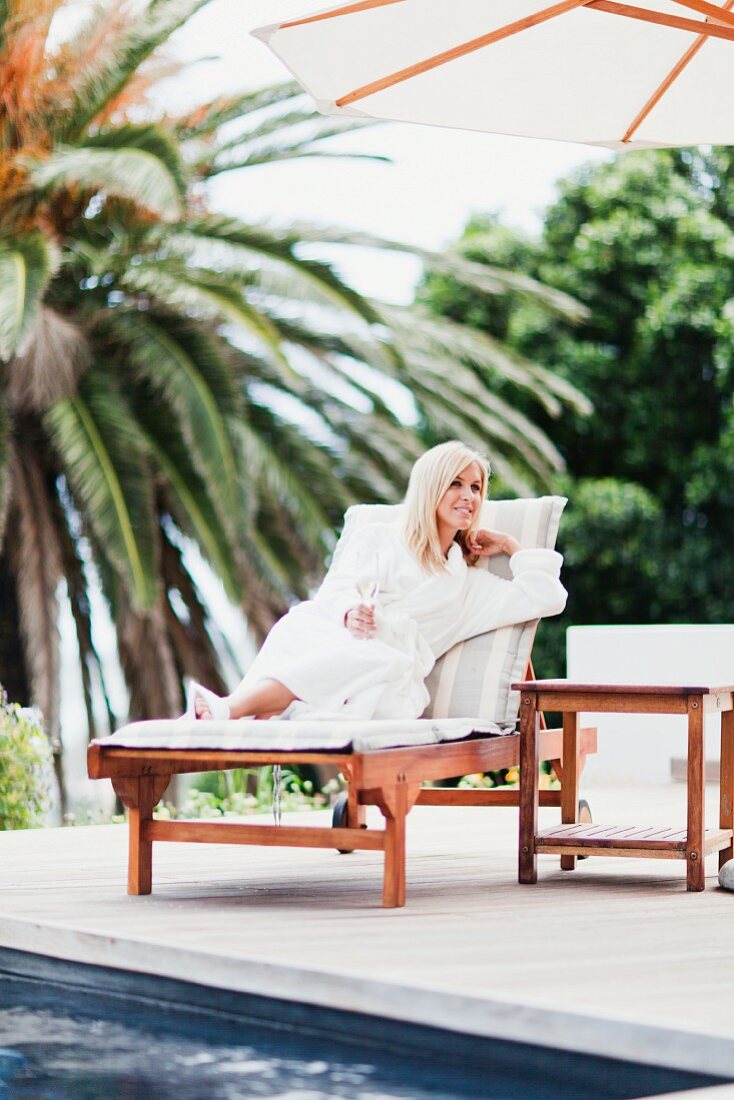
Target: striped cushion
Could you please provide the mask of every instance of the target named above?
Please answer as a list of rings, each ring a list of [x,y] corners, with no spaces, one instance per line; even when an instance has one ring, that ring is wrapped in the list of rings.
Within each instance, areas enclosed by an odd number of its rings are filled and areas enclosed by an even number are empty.
[[[455,646],[438,660],[426,682],[432,699],[423,716],[433,718],[479,716],[502,725],[516,723],[519,707],[519,695],[510,690],[510,684],[524,678],[538,621],[506,627],[477,636]],[[566,498],[547,496],[542,498],[495,501],[484,501],[480,526],[509,533],[517,538],[523,548],[553,548]],[[401,505],[362,505],[348,509],[343,532],[334,554],[334,562],[353,532],[372,522],[388,522],[400,515]],[[481,560],[477,566],[505,578],[511,578],[508,556],[500,555]]]
[[[519,694],[510,690],[510,685],[525,678],[538,620],[501,628],[472,638],[455,646],[437,661],[427,680],[431,700],[424,716],[433,718],[480,715],[501,724],[515,724],[519,709]],[[553,548],[566,498],[548,496],[539,498],[484,502],[481,524],[489,529],[503,531],[516,537],[523,548]],[[492,573],[507,578],[511,576],[508,556],[501,555],[480,561],[477,568],[486,568]]]

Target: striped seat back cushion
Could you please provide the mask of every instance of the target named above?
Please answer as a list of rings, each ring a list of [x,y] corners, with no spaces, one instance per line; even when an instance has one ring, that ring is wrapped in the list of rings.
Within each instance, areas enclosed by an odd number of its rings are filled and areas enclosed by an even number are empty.
[[[519,696],[509,685],[524,678],[537,626],[537,620],[495,630],[473,637],[453,647],[437,661],[426,682],[430,695],[430,702],[423,716],[429,718],[478,717],[504,725],[514,725],[519,711]],[[513,535],[523,548],[554,548],[566,498],[546,496],[541,498],[489,501],[483,504],[481,526]],[[363,505],[349,509],[343,532],[334,554],[334,562],[352,532],[371,522],[386,522],[399,517],[401,505]],[[480,560],[477,566],[505,578],[510,578],[509,559],[503,555]]]

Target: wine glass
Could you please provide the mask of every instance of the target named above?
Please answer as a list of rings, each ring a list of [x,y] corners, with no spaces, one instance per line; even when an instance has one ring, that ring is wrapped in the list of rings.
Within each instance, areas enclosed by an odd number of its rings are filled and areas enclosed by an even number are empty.
[[[360,595],[369,606],[374,610],[378,601],[380,589],[379,562],[379,555],[376,551],[369,561],[369,567],[358,577],[356,587]]]

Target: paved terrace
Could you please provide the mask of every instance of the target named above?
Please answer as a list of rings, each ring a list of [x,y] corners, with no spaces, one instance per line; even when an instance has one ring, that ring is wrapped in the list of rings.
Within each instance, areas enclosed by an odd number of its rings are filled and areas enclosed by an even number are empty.
[[[110,826],[0,834],[0,946],[294,1000],[312,1002],[465,1031],[734,1076],[734,896],[717,887],[715,856],[709,860],[706,893],[685,892],[683,862],[610,858],[584,861],[576,872],[560,872],[557,857],[542,858],[537,886],[519,886],[516,881],[516,810],[417,807],[408,820],[408,904],[402,911],[380,909],[381,861],[378,852],[342,856],[323,850],[160,844],[154,847],[154,893],[135,899],[125,894],[127,829]],[[613,823],[675,824],[684,822],[684,786],[613,790],[594,788],[588,792],[595,820]],[[294,823],[324,823],[322,813],[293,815]],[[710,790],[708,821],[715,825],[715,790]],[[557,821],[557,810],[543,810],[541,825]]]

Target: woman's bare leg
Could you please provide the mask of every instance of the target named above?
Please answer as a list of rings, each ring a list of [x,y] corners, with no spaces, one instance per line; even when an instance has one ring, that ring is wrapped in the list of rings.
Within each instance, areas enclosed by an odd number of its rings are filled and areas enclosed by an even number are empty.
[[[231,719],[248,716],[270,716],[281,713],[296,697],[286,686],[274,679],[264,679],[248,689],[243,689],[242,684],[228,696],[224,697],[229,705]],[[203,698],[197,695],[195,702],[195,711],[197,718],[210,718],[211,714]]]
[[[264,679],[249,689],[236,688],[227,698],[230,708],[231,718],[237,718],[249,715],[259,715],[265,713],[281,713],[296,697],[285,685],[274,679]]]

